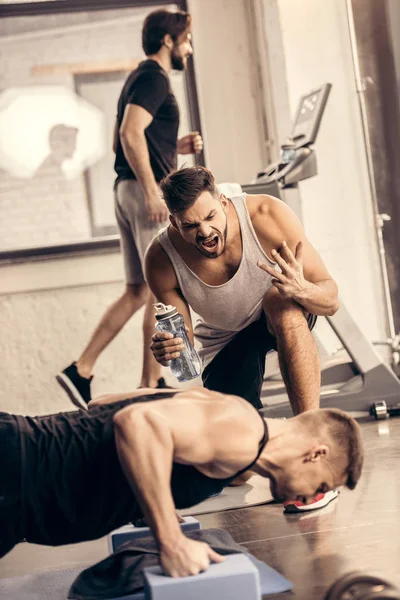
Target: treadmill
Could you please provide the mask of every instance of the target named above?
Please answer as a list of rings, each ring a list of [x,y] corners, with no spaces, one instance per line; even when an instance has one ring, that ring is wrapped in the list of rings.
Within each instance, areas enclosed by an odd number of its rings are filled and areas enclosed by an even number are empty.
[[[394,372],[382,359],[371,342],[367,339],[342,302],[340,308],[333,317],[319,317],[325,318],[351,360],[322,365],[321,408],[334,407],[347,411],[367,412],[375,401],[398,402],[400,398],[400,382]],[[301,206],[298,182],[318,175],[316,151],[313,146],[317,137],[332,85],[326,83],[301,97],[290,136],[281,147],[281,159],[269,165],[259,173],[253,182],[242,186],[243,191],[249,194],[268,194],[279,198],[286,202],[301,219]],[[266,374],[261,396],[264,415],[268,417],[285,417],[293,415],[278,368],[271,374]]]

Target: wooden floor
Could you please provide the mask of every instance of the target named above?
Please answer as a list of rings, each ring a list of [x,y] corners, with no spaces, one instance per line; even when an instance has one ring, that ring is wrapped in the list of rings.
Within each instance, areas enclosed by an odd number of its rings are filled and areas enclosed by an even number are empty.
[[[365,440],[366,458],[364,472],[361,480],[355,491],[343,490],[339,498],[324,509],[304,515],[284,516],[280,505],[271,505],[237,510],[199,517],[203,527],[219,527],[228,530],[237,542],[246,546],[254,555],[279,571],[294,583],[293,592],[265,598],[310,600],[323,598],[328,586],[341,575],[352,570],[360,570],[381,575],[400,586],[400,419],[393,418],[384,422],[370,421],[362,425]],[[48,569],[57,569],[92,563],[104,558],[106,550],[104,539],[91,543],[54,549],[21,544],[0,562],[0,577],[8,577]]]
[[[384,422],[370,422],[362,424],[365,442],[366,458],[362,478],[354,491],[342,490],[340,497],[325,508],[305,515],[283,516],[281,507],[277,505],[258,507],[204,516],[201,520],[204,528],[213,526],[227,529],[238,543],[245,545],[254,555],[276,569],[294,583],[293,592],[268,598],[310,600],[323,598],[328,586],[344,573],[356,570],[379,574],[400,586],[400,419],[393,418]]]

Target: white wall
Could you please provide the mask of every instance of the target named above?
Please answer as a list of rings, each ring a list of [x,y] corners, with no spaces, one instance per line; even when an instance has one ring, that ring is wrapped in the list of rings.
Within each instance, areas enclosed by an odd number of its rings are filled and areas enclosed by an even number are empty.
[[[196,71],[207,164],[219,181],[232,181],[242,183],[249,183],[260,169],[265,166],[262,133],[258,110],[259,92],[257,82],[256,63],[252,55],[246,8],[247,0],[189,0],[189,9],[193,16],[193,33]]]
[[[316,145],[319,172],[317,177],[302,182],[300,186],[304,224],[307,234],[322,256],[339,285],[341,297],[370,340],[385,340],[384,319],[378,260],[359,109],[355,84],[346,12],[345,0],[304,0],[297,2],[290,0],[263,0],[266,37],[270,41],[270,79],[279,92],[276,96],[277,126],[282,141],[288,132],[287,100],[291,119],[293,119],[300,96],[326,82],[333,84]],[[278,14],[279,22],[271,19],[271,14]],[[277,37],[277,44],[271,43]]]

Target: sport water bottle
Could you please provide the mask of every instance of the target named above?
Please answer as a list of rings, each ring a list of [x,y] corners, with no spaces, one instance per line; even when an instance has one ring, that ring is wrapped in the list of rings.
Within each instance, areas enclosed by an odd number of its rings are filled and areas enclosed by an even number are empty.
[[[199,356],[190,341],[185,328],[184,319],[182,315],[178,313],[176,307],[171,305],[165,305],[161,302],[154,305],[156,312],[156,329],[161,332],[168,332],[173,334],[175,338],[179,337],[182,338],[185,348],[181,351],[179,357],[170,361],[169,364],[171,371],[176,378],[181,382],[189,381],[199,376],[201,371]]]
[[[296,159],[296,154],[297,156],[296,148],[293,139],[289,138],[288,138],[286,142],[286,143],[281,146],[281,163],[284,164],[288,164],[292,162]]]

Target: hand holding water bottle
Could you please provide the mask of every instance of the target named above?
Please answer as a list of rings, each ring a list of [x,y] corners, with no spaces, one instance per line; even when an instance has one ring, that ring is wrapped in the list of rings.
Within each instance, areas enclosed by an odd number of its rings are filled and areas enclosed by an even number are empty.
[[[164,366],[169,366],[175,377],[180,381],[188,381],[199,376],[201,371],[200,364],[200,360],[187,335],[188,329],[185,325],[183,317],[174,306],[159,303],[154,305],[156,312],[156,327],[158,333],[153,335],[151,349],[156,360]]]
[[[153,353],[154,358],[163,366],[169,366],[170,361],[180,357],[180,352],[184,350],[185,347],[182,338],[175,338],[172,333],[164,332],[158,332],[152,336],[152,343],[150,347]],[[186,331],[188,331],[188,329],[185,325]]]

